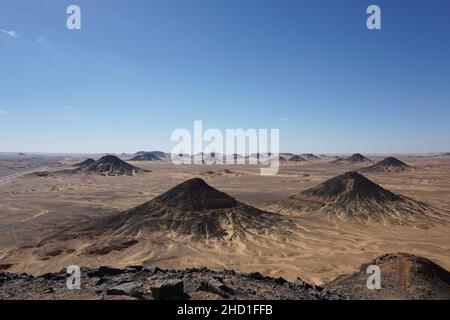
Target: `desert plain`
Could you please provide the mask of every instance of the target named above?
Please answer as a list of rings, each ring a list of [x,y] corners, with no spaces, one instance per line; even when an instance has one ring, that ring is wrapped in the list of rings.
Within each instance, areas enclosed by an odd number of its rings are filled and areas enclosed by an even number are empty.
[[[362,172],[365,177],[385,189],[431,207],[439,213],[439,221],[431,224],[398,224],[387,221],[362,221],[339,215],[324,214],[279,206],[284,200],[347,172],[357,171],[371,164],[333,161],[334,156],[324,155],[305,161],[283,161],[278,174],[273,176],[260,176],[260,166],[247,164],[175,165],[168,159],[153,161],[128,161],[133,157],[121,155],[121,159],[147,171],[131,175],[108,176],[81,172],[73,173],[74,166],[88,156],[26,155],[0,155],[0,266],[3,271],[36,275],[59,271],[70,265],[97,267],[104,265],[119,267],[134,265],[175,269],[206,267],[212,270],[231,269],[241,272],[259,272],[264,275],[294,280],[298,277],[310,283],[321,285],[341,275],[354,272],[363,264],[383,254],[402,252],[424,257],[450,271],[450,156],[443,154],[421,155],[393,155],[415,169],[398,172]],[[104,219],[138,206],[151,200],[181,183],[194,178],[200,178],[210,186],[251,207],[281,215],[286,220],[272,233],[270,228],[260,232],[243,227],[245,235],[234,240],[205,237],[200,240],[192,240],[192,234],[178,234],[173,230],[154,230],[144,235],[138,234],[139,241],[105,250],[97,246],[115,241],[115,234],[106,234],[95,239],[71,237],[63,239],[68,227],[83,225],[97,219]],[[365,155],[375,164],[388,155]]]

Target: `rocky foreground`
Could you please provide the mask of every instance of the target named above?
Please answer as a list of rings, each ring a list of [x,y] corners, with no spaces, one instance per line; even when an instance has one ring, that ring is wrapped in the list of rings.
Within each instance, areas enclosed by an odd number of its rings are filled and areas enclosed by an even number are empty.
[[[144,299],[148,300],[163,299],[206,299],[210,300],[221,299],[252,299],[256,300],[273,299],[279,300],[284,299],[294,300],[345,299],[344,295],[335,293],[307,283],[298,278],[295,282],[289,282],[282,278],[274,278],[266,277],[258,273],[237,273],[232,270],[213,271],[206,268],[192,268],[181,271],[171,270],[162,270],[158,268],[148,269],[141,266],[132,266],[121,269],[106,267],[101,267],[97,269],[81,268],[81,289],[68,290],[67,281],[70,276],[65,270],[57,273],[47,274],[37,277],[31,275],[0,272],[0,299],[31,299],[35,300],[70,299],[105,299],[109,300],[118,299]]]
[[[183,270],[164,270],[157,268],[148,269],[141,266],[131,266],[120,269],[103,266],[99,268],[81,268],[80,289],[69,289],[67,283],[77,285],[66,271],[34,277],[30,275],[0,272],[0,299],[31,299],[35,300],[70,299],[136,299],[155,300],[178,299],[211,300],[247,300],[335,300],[349,299],[356,300],[365,299],[426,300],[431,299],[450,300],[450,273],[435,263],[425,258],[405,253],[381,255],[368,263],[361,266],[359,270],[351,274],[341,276],[321,287],[309,284],[298,278],[293,283],[281,278],[271,278],[258,273],[238,273],[232,270],[213,271],[206,268],[194,268]],[[367,285],[369,266],[379,266],[381,278],[379,289],[369,289]]]

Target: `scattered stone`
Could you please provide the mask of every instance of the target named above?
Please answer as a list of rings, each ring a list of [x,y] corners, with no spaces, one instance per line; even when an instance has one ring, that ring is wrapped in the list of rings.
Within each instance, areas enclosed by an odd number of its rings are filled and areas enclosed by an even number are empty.
[[[264,277],[261,273],[257,272],[250,272],[252,273],[247,273],[246,275],[249,279],[258,280],[263,280],[264,278]]]
[[[122,274],[127,272],[127,270],[109,267],[107,266],[101,266],[96,270],[89,272],[88,271],[88,276],[91,277],[99,277],[101,278],[107,276],[113,276]]]
[[[142,299],[144,298],[144,294],[136,289],[141,285],[137,282],[126,282],[108,289],[107,288],[106,294],[109,295],[122,295],[131,296],[137,298]]]
[[[54,293],[54,289],[53,288],[49,288],[45,290],[44,293],[47,294]]]
[[[41,274],[40,278],[46,279],[48,280],[53,279],[54,275],[55,274],[49,273],[47,273],[42,275]]]
[[[274,280],[274,281],[276,284],[283,285],[288,282],[287,280],[281,277],[279,277]]]
[[[154,268],[153,269],[153,273],[165,272],[166,271],[157,267],[156,267]]]
[[[311,289],[315,290],[322,291],[322,288],[313,284],[309,284],[307,283],[303,280],[299,278],[297,278],[297,280],[292,284],[294,285],[301,288],[306,290]]]
[[[172,279],[170,280],[166,280],[155,285],[151,287],[151,291],[154,299],[157,300],[167,300],[181,298],[184,296],[184,284],[183,280],[179,279]]]
[[[14,265],[12,264],[0,264],[0,270],[6,270],[12,267]]]
[[[235,289],[231,287],[224,284],[223,282],[216,279],[210,279],[210,280],[202,282],[198,290],[214,293],[219,295],[227,299],[231,295],[235,294]]]
[[[35,172],[34,174],[39,177],[46,177],[50,175],[50,173],[46,171],[38,171],[40,172]]]
[[[288,282],[281,278],[277,279],[257,273],[240,273],[229,270],[215,271],[203,268],[194,268],[186,270],[169,270],[153,274],[153,270],[137,268],[118,269],[107,267],[102,267],[98,269],[82,268],[82,273],[92,275],[87,281],[83,282],[83,290],[61,290],[65,284],[64,280],[55,281],[64,271],[35,278],[24,274],[0,272],[0,299],[18,299],[29,300],[46,298],[50,299],[113,299],[130,297],[140,299],[212,299],[217,298],[242,300],[246,299],[259,300],[263,299],[304,300],[382,299],[449,299],[450,285],[450,273],[430,260],[408,254],[399,253],[382,256],[361,266],[360,270],[350,275],[343,275],[324,285],[324,289],[299,279],[293,282]],[[366,290],[367,265],[378,265],[383,272],[383,290]],[[101,281],[105,284],[100,286],[96,284]]]
[[[127,266],[126,268],[131,270],[133,271],[140,272],[138,271],[143,271],[146,269],[142,266],[138,266],[140,265],[136,266]]]

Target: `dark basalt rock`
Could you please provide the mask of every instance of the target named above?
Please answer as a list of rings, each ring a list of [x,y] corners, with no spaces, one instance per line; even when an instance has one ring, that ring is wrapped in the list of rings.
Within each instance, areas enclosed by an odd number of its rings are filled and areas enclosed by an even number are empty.
[[[410,171],[414,169],[413,167],[397,159],[392,157],[388,157],[373,165],[365,168],[361,169],[361,172],[370,172],[374,173],[391,172],[401,172]]]
[[[162,282],[158,283],[151,287],[151,291],[154,299],[157,300],[164,300],[181,299],[184,295],[184,284],[183,280],[179,279],[173,279],[169,280],[166,280]]]
[[[149,171],[131,165],[117,157],[112,155],[108,155],[101,158],[95,162],[89,165],[81,167],[75,170],[74,173],[81,173],[79,172],[88,173],[102,175],[112,176],[127,175],[133,175],[136,173],[143,173]]]
[[[393,193],[383,188],[357,172],[348,172],[328,180],[316,187],[304,191],[300,194],[307,196],[312,196],[324,199],[334,199],[339,197],[343,200],[347,201],[364,200],[385,200],[392,201],[397,200],[400,198]]]

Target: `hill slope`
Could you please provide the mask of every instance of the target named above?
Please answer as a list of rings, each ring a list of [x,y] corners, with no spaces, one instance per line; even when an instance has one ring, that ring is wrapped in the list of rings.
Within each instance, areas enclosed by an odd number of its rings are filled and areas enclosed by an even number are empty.
[[[281,215],[263,211],[239,202],[232,197],[210,186],[203,179],[193,178],[180,184],[150,201],[124,212],[78,225],[68,229],[61,233],[61,237],[69,239],[84,236],[92,237],[113,236],[118,236],[124,239],[130,239],[134,241],[144,238],[152,237],[152,233],[171,233],[174,237],[187,238],[195,241],[206,240],[225,240],[229,241],[244,238],[249,234],[264,234],[269,231],[278,234],[283,234],[287,228],[287,224]]]
[[[157,161],[161,160],[160,158],[153,153],[149,152],[150,153],[142,153],[135,156],[128,161]]]
[[[363,172],[380,173],[394,172],[398,172],[413,171],[414,169],[413,167],[393,157],[388,157],[373,165],[368,167],[363,168],[359,171]]]
[[[306,160],[313,161],[313,160],[317,160],[321,159],[317,156],[311,153],[307,153],[299,155]]]
[[[86,167],[91,165],[95,163],[95,160],[91,158],[89,158],[81,162],[77,163],[72,166],[76,167]]]
[[[306,190],[298,194],[278,202],[273,206],[276,211],[287,212],[318,213],[336,217],[349,218],[364,222],[371,222],[397,224],[404,225],[411,225],[419,227],[428,227],[436,223],[443,223],[442,215],[431,207],[425,204],[394,193],[381,187],[357,172],[348,172],[330,179],[315,187]]]
[[[337,158],[329,163],[339,165],[341,164],[345,164],[358,165],[372,163],[372,161],[368,158],[358,153],[356,153],[346,158],[335,157]]]
[[[90,165],[78,168],[73,172],[78,173],[86,173],[102,175],[110,176],[127,175],[133,175],[137,173],[143,173],[148,171],[131,165],[117,157],[112,155],[108,155],[101,158],[95,162]]]
[[[425,258],[405,253],[399,253],[397,254],[389,254],[381,256],[368,263],[361,266],[360,270],[350,275],[344,275],[340,276],[326,285],[325,290],[337,293],[344,293],[352,299],[443,299],[447,300],[450,299],[450,273],[435,263]],[[365,284],[368,278],[367,269],[369,265],[375,265],[379,267],[381,271],[381,289],[377,290],[369,290]]]

